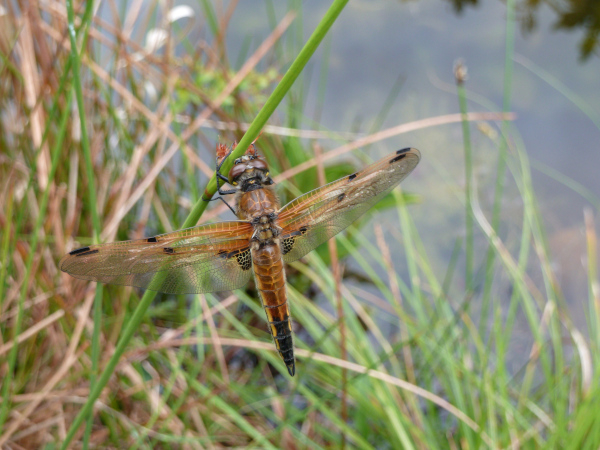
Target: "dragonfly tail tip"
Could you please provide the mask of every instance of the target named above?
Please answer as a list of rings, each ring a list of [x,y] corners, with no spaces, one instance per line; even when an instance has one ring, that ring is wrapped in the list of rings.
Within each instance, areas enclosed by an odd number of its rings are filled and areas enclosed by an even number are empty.
[[[292,364],[287,365],[287,369],[289,374],[293,377],[295,374],[295,362],[290,363]]]

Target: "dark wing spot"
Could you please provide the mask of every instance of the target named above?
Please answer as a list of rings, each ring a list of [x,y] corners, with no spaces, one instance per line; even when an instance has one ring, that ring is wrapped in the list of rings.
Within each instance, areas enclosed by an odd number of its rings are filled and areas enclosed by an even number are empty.
[[[239,266],[245,271],[250,269],[252,263],[250,250],[251,249],[247,248],[242,250],[236,250],[229,252],[222,250],[218,252],[218,255],[225,259],[227,259],[235,257]]]
[[[97,249],[89,251],[86,252],[78,253],[77,252],[76,256],[85,256],[93,254],[99,253],[99,250]],[[88,248],[89,250],[89,247]]]
[[[236,256],[237,260],[237,261],[241,268],[245,271],[250,269],[252,265],[252,260],[251,255],[249,247],[248,249],[241,251],[240,250]]]
[[[163,247],[164,252],[168,254],[173,254],[175,253],[174,249],[169,247],[165,247],[164,249]]]
[[[402,154],[398,156],[397,156],[390,160],[390,164],[394,163],[402,159],[406,156],[406,154]]]
[[[158,242],[156,237],[150,237],[152,238],[148,238],[147,241],[149,243],[154,243]]]
[[[396,154],[398,155],[409,152],[412,149],[408,147],[406,148],[404,148],[397,151]]]
[[[77,249],[74,250],[69,253],[69,255],[76,255],[81,253],[86,252],[90,250],[90,249],[89,245],[88,247],[84,247]]]
[[[284,255],[290,252],[293,248],[295,244],[296,237],[302,236],[306,234],[308,227],[304,226],[297,231],[288,234],[282,238],[282,252]]]
[[[337,198],[338,202],[340,202],[344,199],[346,195],[345,193],[341,193]]]
[[[229,252],[228,252],[224,250],[220,250],[217,254],[224,258],[230,258],[236,255],[240,252],[240,250],[236,250]]]
[[[291,236],[291,237],[284,238],[282,241],[282,252],[284,255],[288,253],[293,249],[295,242],[295,236]]]
[[[357,173],[355,173],[353,174],[348,177],[348,181],[350,181],[354,179],[355,177],[356,179]]]

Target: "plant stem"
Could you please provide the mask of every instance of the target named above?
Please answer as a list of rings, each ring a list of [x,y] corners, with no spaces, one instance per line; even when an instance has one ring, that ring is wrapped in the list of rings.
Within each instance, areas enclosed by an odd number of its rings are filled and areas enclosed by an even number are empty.
[[[474,221],[472,213],[473,184],[472,153],[470,133],[470,127],[467,118],[468,109],[464,82],[466,78],[466,69],[460,61],[455,65],[455,73],[460,110],[463,118],[462,122],[464,146],[465,178],[465,226],[466,230],[465,243],[465,255],[466,259],[465,268],[465,285],[467,296],[473,291],[474,286],[473,273],[474,260],[473,245],[473,223]]]

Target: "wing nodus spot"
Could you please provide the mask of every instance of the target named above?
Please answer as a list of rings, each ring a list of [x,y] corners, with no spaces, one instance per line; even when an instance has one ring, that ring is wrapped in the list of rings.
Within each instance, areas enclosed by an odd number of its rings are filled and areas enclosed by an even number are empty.
[[[151,237],[147,239],[147,242],[150,243],[156,243],[158,242],[156,237]]]
[[[349,177],[348,175],[348,181],[351,181],[358,176],[357,175],[355,172],[353,175],[352,173]]]
[[[168,254],[174,254],[175,252],[173,248],[169,247],[165,247],[164,249],[163,247],[164,252]]]
[[[75,254],[75,256],[87,256],[93,254],[99,253],[99,250],[97,249],[93,250],[88,251]],[[89,250],[89,246],[88,249]]]
[[[73,250],[74,251],[69,252],[69,255],[78,255],[78,254],[86,252],[90,250],[90,247],[88,246],[86,247],[84,247]]]
[[[392,164],[404,158],[405,158],[406,154],[399,154],[401,155],[397,156],[390,160],[390,164]]]

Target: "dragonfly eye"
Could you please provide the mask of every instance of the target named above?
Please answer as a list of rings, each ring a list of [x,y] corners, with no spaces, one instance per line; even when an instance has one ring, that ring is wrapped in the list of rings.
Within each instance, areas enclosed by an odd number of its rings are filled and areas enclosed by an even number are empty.
[[[250,163],[254,168],[268,173],[268,167],[265,161],[257,157],[251,161],[253,162]]]
[[[236,180],[245,172],[246,168],[246,163],[236,160],[236,163],[232,168],[229,173],[228,179],[230,184],[235,185],[237,184]]]

